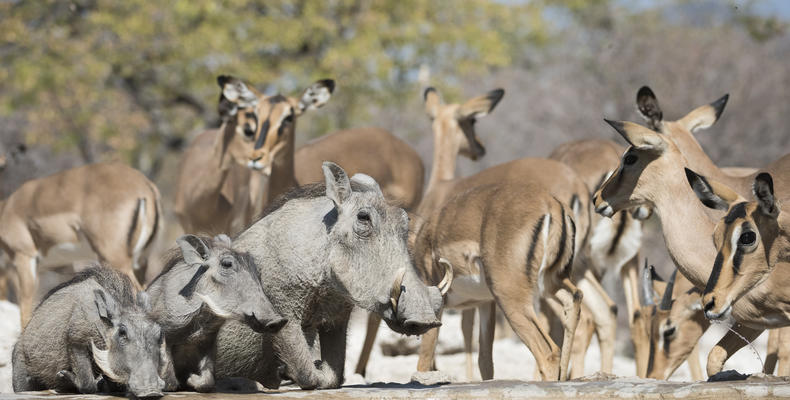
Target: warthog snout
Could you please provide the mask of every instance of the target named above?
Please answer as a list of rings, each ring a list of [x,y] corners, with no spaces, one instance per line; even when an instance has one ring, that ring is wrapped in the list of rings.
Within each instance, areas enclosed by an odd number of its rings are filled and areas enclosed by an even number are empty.
[[[128,387],[129,392],[138,398],[146,398],[163,397],[162,389],[165,387],[165,383],[156,373],[157,369],[156,368],[152,374],[147,368],[145,371],[134,371],[130,377]]]
[[[418,335],[422,334],[426,332],[430,329],[438,327],[442,325],[442,324],[438,319],[434,318],[433,321],[429,321],[407,320],[403,323],[403,333],[407,335]]]
[[[274,333],[279,332],[288,321],[287,319],[281,317],[271,318],[258,318],[254,312],[249,314],[245,314],[244,321],[255,331],[259,333]]]

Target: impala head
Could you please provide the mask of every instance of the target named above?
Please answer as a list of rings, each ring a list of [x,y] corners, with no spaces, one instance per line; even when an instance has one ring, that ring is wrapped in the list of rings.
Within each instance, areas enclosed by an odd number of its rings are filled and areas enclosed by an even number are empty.
[[[655,95],[649,87],[645,86],[637,92],[637,108],[647,122],[649,128],[634,123],[606,120],[631,145],[622,157],[619,167],[594,195],[596,211],[607,217],[622,209],[637,206],[650,205],[654,185],[661,184],[662,180],[655,179],[661,175],[665,180],[667,171],[676,170],[678,165],[685,165],[684,155],[679,148],[701,147],[691,133],[712,126],[718,119],[723,111],[728,99],[728,94],[710,104],[696,108],[683,117],[675,121],[664,121],[662,111]]]
[[[635,123],[606,120],[630,145],[622,156],[618,167],[599,188],[594,195],[593,199],[596,212],[610,218],[615,213],[625,209],[643,206],[652,209],[657,186],[665,179],[666,171],[676,170],[678,165],[684,165],[683,159],[673,142],[662,135],[656,132]]]
[[[754,201],[747,201],[725,185],[705,178],[686,168],[688,181],[697,196],[704,205],[710,208],[727,211],[725,217],[716,224],[713,239],[717,254],[709,279],[704,291],[702,302],[706,317],[710,319],[720,319],[729,316],[733,303],[768,277],[775,264],[776,254],[788,245],[787,239],[782,233],[779,220],[784,217],[774,195],[773,180],[769,173],[761,173],[756,176],[753,185]]]
[[[713,125],[718,119],[726,106],[729,96],[725,95],[713,102],[699,107],[693,110],[680,119],[673,121],[663,121],[663,114],[656,97],[652,90],[648,86],[644,86],[638,90],[636,102],[638,111],[645,120],[649,128],[663,134],[667,135],[677,142],[681,148],[690,148],[687,146],[700,146],[692,134],[701,129],[705,129]]]
[[[319,80],[303,91],[299,98],[280,95],[264,96],[237,78],[223,75],[216,78],[221,90],[219,102],[219,112],[222,119],[228,126],[235,127],[224,140],[226,147],[234,161],[269,175],[277,155],[292,143],[296,119],[307,111],[322,107],[330,98],[336,83],[331,79]]]
[[[678,271],[676,269],[665,288],[659,304],[651,306],[652,310],[650,328],[650,360],[648,364],[647,377],[657,379],[668,379],[694,348],[707,327],[701,312],[699,290],[693,288],[681,294],[676,298],[672,298]]]
[[[504,95],[504,89],[495,89],[484,95],[472,98],[461,104],[444,104],[435,88],[429,87],[424,91],[424,96],[426,112],[432,121],[432,127],[434,134],[434,142],[437,149],[452,149],[452,154],[461,154],[475,161],[485,155],[485,148],[476,137],[475,124],[477,119],[485,116],[492,111]]]

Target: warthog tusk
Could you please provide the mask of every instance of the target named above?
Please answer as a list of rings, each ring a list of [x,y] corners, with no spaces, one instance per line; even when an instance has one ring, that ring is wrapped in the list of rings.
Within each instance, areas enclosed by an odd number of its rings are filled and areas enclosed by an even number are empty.
[[[451,264],[446,258],[440,257],[438,261],[438,264],[443,266],[445,270],[445,273],[441,282],[437,286],[443,296],[448,292],[451,286],[454,276],[453,268]]]
[[[111,366],[109,360],[109,350],[102,350],[96,347],[92,339],[91,341],[92,356],[95,362],[101,371],[111,380],[119,383],[123,383],[120,377],[119,377],[112,371]]]
[[[390,300],[393,308],[393,313],[397,314],[398,303],[401,294],[401,290],[402,282],[406,272],[406,268],[401,268],[396,274],[396,278],[393,283],[391,291],[391,296]]]

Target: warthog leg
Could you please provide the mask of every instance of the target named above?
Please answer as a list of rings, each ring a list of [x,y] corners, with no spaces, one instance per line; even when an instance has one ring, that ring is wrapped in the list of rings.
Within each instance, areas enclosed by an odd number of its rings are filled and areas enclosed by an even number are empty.
[[[58,372],[58,379],[62,387],[58,387],[58,391],[70,391],[74,389],[81,393],[96,393],[98,388],[98,383],[100,378],[94,377],[91,356],[88,351],[84,346],[79,346],[69,345],[70,364],[72,367],[72,371],[64,370]]]

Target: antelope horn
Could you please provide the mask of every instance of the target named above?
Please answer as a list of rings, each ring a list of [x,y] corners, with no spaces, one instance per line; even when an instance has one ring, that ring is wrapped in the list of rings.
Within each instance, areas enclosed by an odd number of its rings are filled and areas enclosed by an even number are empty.
[[[393,283],[390,300],[393,308],[393,313],[397,315],[398,304],[401,293],[402,282],[406,272],[406,268],[401,268],[396,274],[396,278]]]
[[[677,269],[675,269],[672,274],[666,286],[659,308],[662,310],[668,310],[671,308],[672,300],[672,295],[675,281],[677,273]]]
[[[109,350],[102,350],[95,346],[94,342],[91,339],[91,345],[92,353],[94,361],[101,371],[106,376],[111,380],[118,383],[123,383],[121,378],[116,375],[112,370],[109,360]]]
[[[643,271],[642,282],[642,300],[643,306],[648,306],[655,305],[653,297],[652,272],[653,267],[648,265],[647,259],[645,259],[645,263]]]
[[[454,276],[453,268],[451,264],[446,258],[440,257],[438,260],[438,264],[443,266],[445,270],[444,276],[440,283],[437,286],[443,296],[448,292],[451,286]]]

